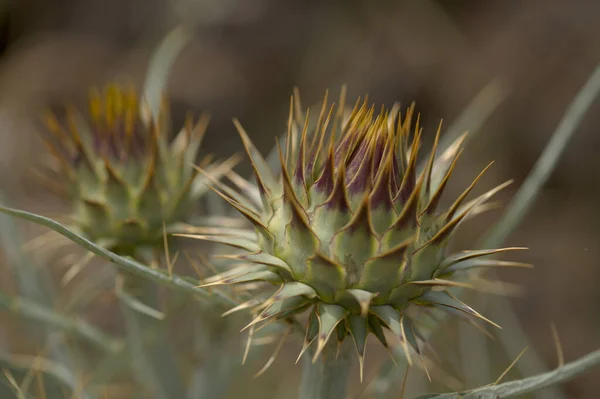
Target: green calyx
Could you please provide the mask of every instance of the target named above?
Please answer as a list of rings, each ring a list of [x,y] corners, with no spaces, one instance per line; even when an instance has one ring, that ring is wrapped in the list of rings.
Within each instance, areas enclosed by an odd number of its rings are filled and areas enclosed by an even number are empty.
[[[132,88],[122,88],[116,85],[108,85],[102,94],[97,90],[91,90],[89,113],[85,117],[72,107],[67,107],[66,124],[62,125],[52,113],[46,116],[47,132],[43,137],[50,151],[58,162],[65,187],[71,201],[73,225],[88,238],[120,252],[128,252],[132,249],[143,246],[154,247],[161,245],[165,226],[184,220],[191,210],[194,184],[198,172],[193,166],[205,130],[207,119],[202,117],[195,125],[190,118],[178,134],[173,137],[170,127],[168,104],[164,99],[159,114],[153,117],[149,115],[147,108]],[[201,166],[210,168],[207,158]]]
[[[489,266],[524,265],[480,258],[516,248],[448,253],[448,244],[457,227],[464,221],[486,209],[486,201],[507,184],[500,185],[468,203],[465,199],[484,172],[446,209],[439,209],[440,198],[459,157],[463,137],[436,159],[439,130],[424,170],[417,171],[417,158],[421,134],[419,120],[412,126],[413,106],[408,109],[405,116],[383,110],[378,114],[365,102],[357,101],[350,115],[344,118],[343,97],[340,108],[328,107],[325,99],[316,123],[311,123],[310,117],[301,115],[299,101],[291,105],[286,148],[280,150],[281,175],[276,177],[240,125],[237,126],[255,171],[257,187],[237,178],[231,180],[244,195],[220,183],[216,190],[255,226],[254,238],[246,233],[236,236],[229,231],[200,238],[229,244],[248,252],[236,257],[243,263],[240,267],[207,280],[206,285],[233,284],[267,281],[280,287],[270,296],[264,297],[264,291],[248,303],[256,315],[249,328],[273,319],[288,317],[310,309],[303,352],[311,345],[316,345],[314,361],[331,338],[341,341],[347,337],[353,339],[362,366],[367,335],[371,332],[387,347],[383,329],[388,329],[401,340],[409,362],[413,351],[420,356],[423,339],[416,326],[419,321],[415,309],[439,308],[453,314],[488,321],[477,312],[448,293],[448,287],[464,286],[455,277],[475,267]]]

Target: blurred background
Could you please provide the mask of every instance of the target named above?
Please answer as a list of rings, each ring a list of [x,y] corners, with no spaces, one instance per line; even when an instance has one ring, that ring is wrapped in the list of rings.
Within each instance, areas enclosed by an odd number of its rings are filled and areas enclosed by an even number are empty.
[[[318,104],[326,88],[335,95],[347,83],[350,100],[368,94],[371,102],[391,106],[395,100],[407,106],[414,100],[424,123],[425,141],[431,142],[440,118],[450,127],[475,100],[480,110],[463,118],[460,127],[475,130],[448,191],[447,201],[459,194],[491,159],[497,162],[479,185],[481,191],[512,178],[516,182],[499,196],[504,207],[531,169],[574,96],[600,61],[600,2],[547,0],[482,2],[474,1],[361,1],[190,0],[0,0],[0,192],[21,208],[51,215],[62,205],[31,178],[30,170],[43,162],[39,117],[45,109],[69,101],[84,105],[89,86],[114,81],[131,81],[141,88],[152,51],[169,30],[182,23],[195,30],[195,37],[179,54],[168,85],[175,123],[181,123],[187,111],[211,113],[212,117],[203,149],[223,157],[243,149],[230,119],[237,116],[262,151],[268,152],[285,128],[289,96],[294,86],[300,87],[304,105]],[[556,367],[557,355],[551,327],[554,322],[567,362],[600,346],[600,156],[600,101],[595,101],[546,186],[519,229],[504,244],[530,247],[513,258],[535,264],[535,269],[521,269],[499,274],[502,280],[522,286],[507,302],[494,296],[474,295],[470,304],[504,326],[504,342],[487,340],[450,323],[433,338],[443,357],[457,360],[441,363],[455,390],[493,382],[525,346],[529,346],[521,369],[512,370],[507,379]],[[287,343],[274,368],[258,379],[250,378],[261,364],[231,380],[230,397],[292,398],[296,396],[299,368],[292,365],[301,342],[297,337]],[[20,333],[23,325],[19,318],[0,311],[0,352],[36,354],[41,350]],[[113,293],[108,289],[82,310],[80,315],[107,332],[119,332]],[[600,374],[596,369],[560,387],[562,398],[600,398]],[[458,245],[466,247],[478,239],[501,214],[501,208],[468,223],[462,230]],[[362,394],[387,356],[374,350],[367,356],[365,384],[353,387],[353,398]],[[13,294],[19,293],[15,275],[7,265],[10,254],[0,254],[0,289]],[[441,389],[425,380],[422,371],[412,370],[407,384],[410,395]],[[59,278],[65,271],[32,249],[33,256]],[[398,397],[404,371],[398,370],[388,397]],[[31,237],[44,231],[24,224],[20,231]],[[116,389],[108,397],[134,397]],[[553,397],[554,391],[536,397]]]

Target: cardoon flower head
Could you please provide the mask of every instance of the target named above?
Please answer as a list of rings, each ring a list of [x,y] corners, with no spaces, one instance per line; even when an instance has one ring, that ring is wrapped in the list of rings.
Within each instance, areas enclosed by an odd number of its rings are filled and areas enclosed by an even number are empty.
[[[71,198],[73,224],[83,234],[90,239],[112,249],[126,250],[140,246],[156,246],[162,242],[163,228],[183,219],[190,212],[193,186],[197,173],[193,165],[206,128],[207,118],[201,118],[195,125],[190,117],[179,133],[173,137],[167,101],[163,100],[157,115],[151,115],[148,107],[132,87],[125,88],[115,85],[109,85],[101,92],[94,88],[89,95],[89,109],[85,117],[72,107],[67,107],[66,123],[61,124],[55,115],[49,113],[45,119],[49,134],[44,135],[45,142],[59,164],[62,178]],[[205,159],[203,167],[214,168],[209,159]]]
[[[362,365],[368,333],[372,334],[387,347],[384,329],[388,329],[399,338],[409,360],[411,351],[421,355],[424,339],[419,330],[421,309],[437,308],[455,315],[489,321],[449,293],[449,287],[462,286],[459,277],[472,268],[486,266],[518,266],[522,264],[491,260],[484,257],[512,248],[451,253],[448,244],[461,223],[484,209],[486,201],[507,184],[501,185],[470,201],[465,200],[483,173],[447,208],[440,208],[440,199],[458,160],[463,137],[459,139],[436,160],[439,130],[422,170],[418,170],[417,157],[422,132],[418,117],[413,126],[413,106],[403,116],[383,109],[378,113],[375,108],[358,100],[348,119],[343,117],[343,106],[337,109],[324,103],[316,124],[301,116],[300,106],[291,107],[286,145],[280,152],[281,173],[277,176],[269,167],[241,126],[237,126],[256,175],[256,186],[236,176],[232,180],[239,190],[219,184],[221,196],[253,224],[255,231],[224,231],[220,234],[195,236],[240,248],[246,252],[236,257],[243,263],[239,267],[208,279],[205,285],[236,284],[265,281],[278,287],[273,293],[259,292],[256,297],[238,308],[253,307],[256,316],[249,326],[253,327],[274,319],[285,318],[307,311],[309,315],[303,352],[311,345],[316,345],[314,356],[315,361],[329,340],[342,341],[348,337],[353,340]]]

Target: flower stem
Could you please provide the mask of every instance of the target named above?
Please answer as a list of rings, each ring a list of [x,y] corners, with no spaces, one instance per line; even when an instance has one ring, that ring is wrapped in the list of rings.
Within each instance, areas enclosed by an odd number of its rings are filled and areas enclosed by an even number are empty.
[[[311,362],[316,345],[313,345],[313,350],[308,352],[305,356],[299,398],[302,399],[325,399],[338,398],[342,399],[346,397],[349,373],[352,359],[352,349],[351,342],[347,340],[338,348],[337,343],[333,339],[325,348],[315,363]]]

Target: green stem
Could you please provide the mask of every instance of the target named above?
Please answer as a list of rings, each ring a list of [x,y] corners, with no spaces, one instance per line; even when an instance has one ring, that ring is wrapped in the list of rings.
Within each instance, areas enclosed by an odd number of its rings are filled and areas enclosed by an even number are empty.
[[[315,363],[311,362],[316,345],[313,345],[313,350],[309,352],[305,355],[299,399],[326,399],[337,398],[342,399],[346,397],[349,373],[352,360],[352,349],[350,340],[346,339],[339,349],[338,354],[337,342],[331,341],[325,348]]]

